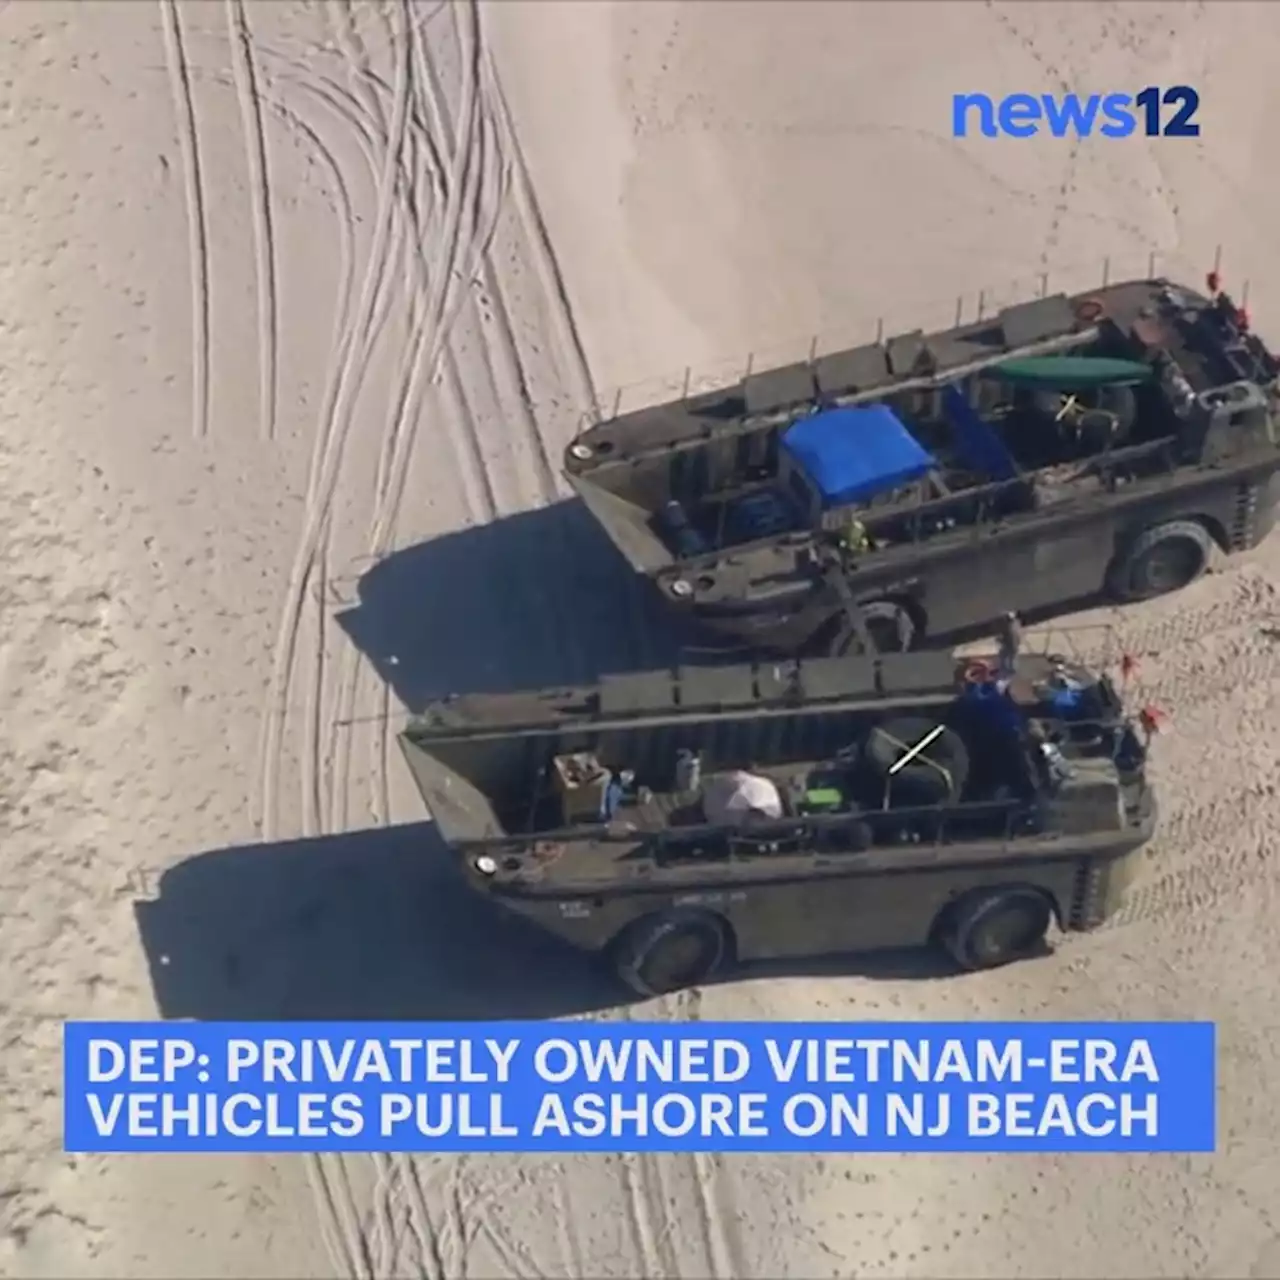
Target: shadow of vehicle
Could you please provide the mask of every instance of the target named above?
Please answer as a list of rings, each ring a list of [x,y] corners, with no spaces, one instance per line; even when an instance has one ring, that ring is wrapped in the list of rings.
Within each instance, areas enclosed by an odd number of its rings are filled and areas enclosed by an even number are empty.
[[[155,899],[135,902],[135,913],[160,1017],[207,1020],[464,1020],[556,1017],[625,1004],[628,995],[607,973],[521,920],[501,915],[463,883],[431,823],[422,823],[277,843],[224,848],[195,855],[162,874]]]
[[[618,1008],[638,999],[603,967],[519,918],[502,913],[465,885],[431,822],[276,843],[231,847],[198,854],[163,873],[156,897],[133,904],[160,1017],[205,1020],[404,1020],[449,1021],[556,1018]],[[859,978],[875,980],[938,979],[955,973],[954,966],[927,950],[904,951],[751,965],[725,975],[715,986],[761,977]]]
[[[339,624],[410,713],[420,711],[426,702],[450,693],[503,691],[523,687],[545,687],[593,681],[600,673],[669,665],[689,641],[679,633],[652,586],[630,570],[578,500],[568,500],[423,542],[390,555],[369,568],[359,580],[357,602],[336,617]]]

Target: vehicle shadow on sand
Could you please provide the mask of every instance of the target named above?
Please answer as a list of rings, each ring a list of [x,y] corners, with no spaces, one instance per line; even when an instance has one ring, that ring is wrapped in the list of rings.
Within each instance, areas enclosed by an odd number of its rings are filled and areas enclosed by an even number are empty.
[[[359,579],[351,605],[337,615],[338,624],[384,680],[406,711],[417,712],[430,700],[453,693],[498,691],[591,682],[601,673],[669,665],[692,638],[678,627],[650,584],[633,573],[578,500],[569,500],[435,538],[393,553],[367,569]]]
[[[225,848],[196,854],[162,874],[155,897],[134,905],[160,1017],[241,1020],[485,1020],[571,1016],[633,1003],[636,999],[604,968],[523,921],[506,915],[467,888],[431,822],[320,837]],[[338,622],[409,713],[446,694],[589,682],[605,672],[720,659],[692,630],[679,628],[652,588],[631,572],[579,502],[572,500],[447,535],[392,554],[364,572]],[[926,951],[752,966],[728,977],[775,976],[934,978],[951,971]]]
[[[627,998],[608,974],[522,921],[501,915],[462,882],[431,822],[307,839],[218,849],[193,856],[162,874],[156,895],[134,907],[160,1017],[207,1020],[457,1020],[556,1017],[616,1006]]]
[[[625,1006],[637,1000],[606,968],[525,922],[500,912],[464,884],[431,822],[307,839],[218,849],[195,855],[162,874],[155,897],[134,903],[139,933],[148,962],[158,1014],[165,1019],[230,1020],[486,1020],[566,1017]],[[724,982],[761,977],[924,979],[941,977],[953,971],[928,951],[901,951],[873,956],[752,965],[725,976]]]

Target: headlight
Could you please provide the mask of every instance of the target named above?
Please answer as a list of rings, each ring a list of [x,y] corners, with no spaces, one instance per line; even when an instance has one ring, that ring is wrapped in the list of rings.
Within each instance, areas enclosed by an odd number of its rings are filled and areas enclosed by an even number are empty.
[[[475,869],[483,875],[490,876],[496,873],[498,868],[497,863],[492,857],[486,855],[482,855],[474,858],[474,863]]]

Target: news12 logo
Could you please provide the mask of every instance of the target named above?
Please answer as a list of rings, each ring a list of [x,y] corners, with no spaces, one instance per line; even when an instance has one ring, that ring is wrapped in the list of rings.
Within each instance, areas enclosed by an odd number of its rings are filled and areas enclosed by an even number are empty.
[[[1097,133],[1108,138],[1125,138],[1140,130],[1147,137],[1199,137],[1200,127],[1194,118],[1200,103],[1199,93],[1191,86],[1179,85],[1162,90],[1152,85],[1135,94],[1115,93],[1082,95],[1067,93],[1062,95],[1014,93],[995,101],[984,93],[953,94],[952,137],[967,138],[972,113],[976,113],[981,135],[992,138],[1003,135],[1023,139],[1039,134],[1043,123],[1054,138],[1070,135],[1082,140]]]

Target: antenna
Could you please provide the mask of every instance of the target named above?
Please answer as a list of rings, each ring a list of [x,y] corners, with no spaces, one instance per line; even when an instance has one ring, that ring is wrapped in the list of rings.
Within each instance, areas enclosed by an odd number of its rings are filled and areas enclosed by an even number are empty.
[[[1221,278],[1221,263],[1222,251],[1220,243],[1215,249],[1214,260],[1212,270],[1206,275],[1206,282],[1211,298],[1216,298],[1220,290]]]

